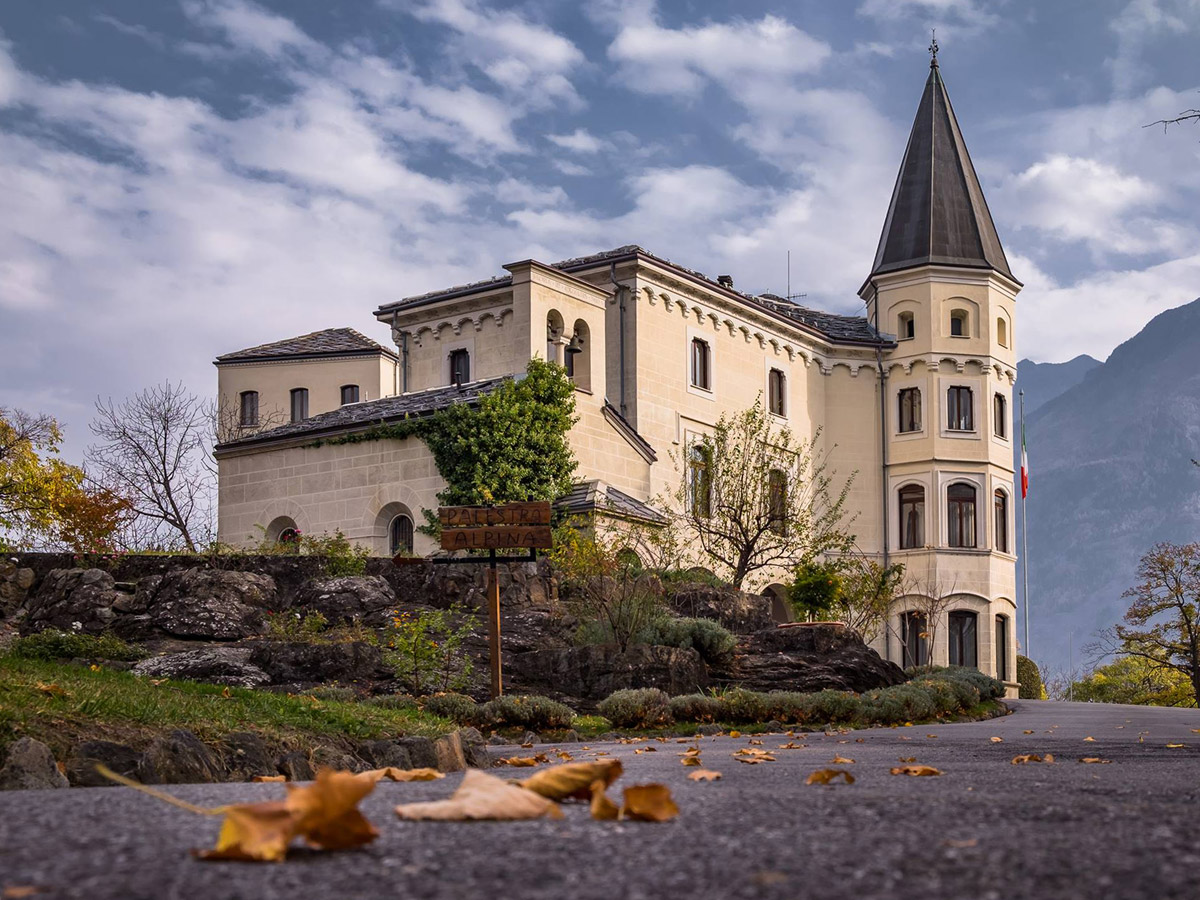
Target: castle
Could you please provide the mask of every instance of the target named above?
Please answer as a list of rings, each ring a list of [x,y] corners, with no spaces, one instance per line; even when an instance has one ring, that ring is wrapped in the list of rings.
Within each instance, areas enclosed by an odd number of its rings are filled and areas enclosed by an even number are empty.
[[[857,472],[847,502],[860,548],[882,560],[897,563],[953,596],[932,629],[914,599],[902,597],[874,645],[880,654],[903,665],[931,663],[973,665],[1016,688],[1014,493],[1012,414],[1016,296],[1021,287],[1009,268],[934,57],[906,148],[873,264],[859,292],[866,315],[851,317],[814,311],[779,296],[743,294],[726,275],[713,280],[633,245],[547,265],[532,258],[504,265],[507,274],[382,305],[374,317],[390,326],[396,349],[386,348],[349,329],[331,329],[218,357],[219,395],[236,403],[235,432],[219,446],[219,540],[243,545],[292,533],[339,530],[378,554],[433,552],[433,542],[412,527],[444,484],[426,447],[416,438],[343,443],[316,442],[476,398],[540,356],[565,364],[576,388],[578,422],[569,435],[582,481],[565,501],[572,510],[653,521],[652,499],[673,490],[681,477],[670,457],[686,460],[692,439],[763,397],[773,418],[804,439],[821,431],[838,472]],[[781,597],[782,585],[759,586]]]

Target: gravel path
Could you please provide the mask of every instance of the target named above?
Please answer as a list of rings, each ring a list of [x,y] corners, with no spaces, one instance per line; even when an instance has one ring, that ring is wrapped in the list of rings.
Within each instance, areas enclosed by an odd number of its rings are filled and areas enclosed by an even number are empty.
[[[717,783],[690,783],[678,755],[686,745],[671,743],[568,745],[577,760],[605,753],[623,758],[627,774],[616,785],[661,781],[670,785],[682,814],[667,824],[593,822],[584,806],[570,808],[562,821],[457,824],[399,822],[390,811],[396,803],[448,796],[459,776],[429,784],[382,784],[361,807],[383,835],[365,850],[334,854],[297,851],[282,865],[196,862],[187,850],[213,845],[220,821],[199,818],[120,787],[0,794],[0,890],[36,885],[38,898],[203,898],[209,900],[502,897],[506,900],[669,897],[888,898],[1194,898],[1200,895],[1200,846],[1194,825],[1200,789],[1200,711],[1023,701],[1012,703],[1016,714],[988,722],[762,738],[764,750],[795,740],[806,748],[778,751],[776,762],[745,766],[731,757],[749,738],[702,738],[704,766],[724,773]],[[172,786],[175,795],[205,805],[276,798],[279,784]],[[854,759],[855,785],[805,786],[804,779],[813,770],[829,766],[835,754]],[[943,770],[942,777],[896,777],[888,771],[908,757]],[[1016,754],[1050,752],[1055,764],[1011,765]],[[1111,760],[1110,764],[1080,764],[1085,755]]]

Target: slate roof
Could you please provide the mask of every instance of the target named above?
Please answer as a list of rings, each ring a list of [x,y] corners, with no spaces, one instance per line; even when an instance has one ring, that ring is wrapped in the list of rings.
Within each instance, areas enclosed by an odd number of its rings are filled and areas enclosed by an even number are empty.
[[[297,357],[314,357],[380,351],[394,356],[394,352],[352,328],[333,328],[256,346],[222,355],[216,358],[218,363],[224,362]]]
[[[510,376],[503,376],[466,383],[460,387],[448,386],[368,401],[343,405],[337,409],[274,428],[254,433],[240,439],[221,444],[217,449],[224,450],[302,436],[310,436],[315,439],[328,434],[354,430],[363,430],[371,426],[402,420],[407,417],[424,416],[457,403],[472,403],[481,396],[494,390]],[[524,378],[523,373],[515,379]]]
[[[872,276],[928,264],[936,264],[991,269],[1013,278],[959,127],[935,58],[920,102],[891,199],[872,270]]]
[[[591,480],[576,483],[570,492],[554,501],[555,509],[570,515],[577,515],[595,512],[608,513],[619,516],[657,524],[665,523],[667,520],[665,515],[653,507],[599,480]]]
[[[653,254],[638,245],[625,245],[620,247],[551,264],[551,268],[570,273],[596,267],[597,265],[640,256],[682,273],[750,306],[788,317],[834,341],[872,344],[887,343],[886,339],[877,333],[865,317],[845,316],[812,310],[771,294],[757,296],[722,285],[702,273]],[[510,285],[512,281],[511,274],[413,296],[382,306],[374,312],[377,316]]]

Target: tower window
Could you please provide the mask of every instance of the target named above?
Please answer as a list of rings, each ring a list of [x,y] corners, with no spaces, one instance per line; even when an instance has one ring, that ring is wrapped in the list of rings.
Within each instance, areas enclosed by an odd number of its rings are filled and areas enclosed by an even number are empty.
[[[921,393],[919,388],[906,388],[899,391],[898,397],[899,407],[899,432],[904,433],[920,431],[922,427],[921,404]]]
[[[918,485],[910,485],[899,489],[899,509],[900,549],[922,548],[925,544],[924,531],[925,503],[925,489]]]
[[[915,338],[915,325],[914,314],[911,312],[901,312],[898,317],[898,337],[901,341]]]
[[[977,641],[977,615],[972,611],[951,611],[948,616],[949,632],[949,664],[953,666],[978,667]]]
[[[309,393],[307,388],[296,388],[291,390],[290,395],[290,409],[292,422],[298,422],[308,418],[308,405]]]
[[[259,395],[257,391],[244,391],[239,396],[239,424],[244,427],[258,426],[259,421]]]
[[[1009,552],[1007,497],[1004,491],[997,489],[994,493],[994,510],[995,550],[1002,552]]]
[[[456,385],[464,384],[470,382],[470,355],[467,349],[455,349],[448,354],[450,383]]]
[[[1007,404],[1005,396],[1000,393],[995,393],[993,400],[994,435],[1000,438],[1007,438]]]
[[[974,431],[973,414],[973,392],[971,388],[963,386],[951,386],[947,392],[947,429],[954,431]]]
[[[902,667],[922,666],[928,664],[928,632],[926,616],[918,612],[910,611],[900,614],[900,633],[902,648]]]
[[[690,511],[693,517],[707,518],[711,513],[711,453],[707,446],[696,444],[691,447],[689,455],[689,480],[688,487]]]
[[[976,488],[968,484],[958,483],[949,486],[947,501],[948,545],[953,548],[977,548],[976,529]]]
[[[341,405],[359,402],[359,385],[343,385],[340,390],[341,392]]]
[[[996,330],[997,340],[1000,346],[1007,348],[1009,345],[1007,323],[1003,317],[997,318],[997,326]]]
[[[950,323],[950,332],[951,336],[962,337],[968,336],[968,313],[964,310],[960,309],[956,309],[951,312]]]
[[[693,338],[691,345],[691,385],[706,390],[711,390],[711,350],[708,342],[700,338]]]
[[[786,473],[778,469],[773,469],[769,472],[768,483],[768,504],[769,526],[772,532],[781,536],[786,536],[787,530],[788,490]]]
[[[996,677],[1002,681],[1007,681],[1009,677],[1008,670],[1008,617],[998,614],[995,618],[996,666]]]
[[[768,387],[769,409],[771,413],[781,417],[786,415],[786,376],[780,369],[770,368],[768,376]]]

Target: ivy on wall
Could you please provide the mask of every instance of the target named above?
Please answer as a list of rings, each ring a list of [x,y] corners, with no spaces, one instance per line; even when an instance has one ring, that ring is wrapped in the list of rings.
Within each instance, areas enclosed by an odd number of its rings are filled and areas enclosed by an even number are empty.
[[[318,443],[347,444],[389,439],[421,438],[428,447],[447,486],[436,496],[441,505],[468,505],[554,499],[570,491],[577,464],[566,437],[576,419],[574,386],[561,365],[532,358],[523,378],[507,380],[492,392],[481,396],[475,404],[457,403],[430,416],[409,419]],[[425,533],[436,533],[436,514],[426,509]]]

